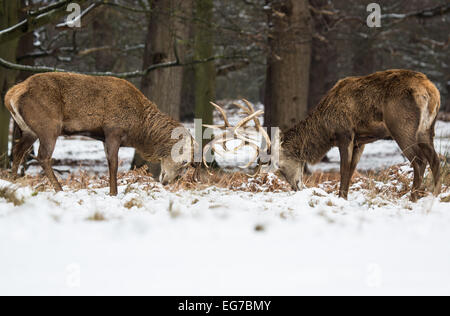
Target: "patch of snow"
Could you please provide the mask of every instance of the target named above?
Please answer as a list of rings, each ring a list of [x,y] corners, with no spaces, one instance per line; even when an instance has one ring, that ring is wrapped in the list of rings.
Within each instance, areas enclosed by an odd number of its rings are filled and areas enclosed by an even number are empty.
[[[234,192],[213,187],[200,191],[168,192],[158,185],[152,192],[145,192],[135,186],[131,193],[125,194],[126,187],[120,187],[119,197],[108,197],[107,189],[72,192],[34,194],[28,189],[20,189],[26,203],[16,207],[0,198],[0,251],[3,255],[0,261],[0,295],[30,294],[53,295],[145,294],[150,295],[266,295],[337,294],[450,294],[450,251],[448,247],[450,216],[448,204],[428,196],[415,205],[405,197],[394,203],[377,198],[371,200],[361,191],[352,191],[348,202],[317,188],[295,193],[256,193]],[[133,208],[128,205],[131,200],[135,200]]]

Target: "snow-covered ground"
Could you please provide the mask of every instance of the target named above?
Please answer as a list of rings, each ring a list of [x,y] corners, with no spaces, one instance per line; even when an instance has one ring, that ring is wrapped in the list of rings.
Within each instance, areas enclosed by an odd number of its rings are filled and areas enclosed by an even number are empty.
[[[50,192],[34,194],[30,188],[19,189],[18,195],[25,203],[17,207],[0,199],[0,295],[21,294],[57,295],[106,294],[206,295],[393,294],[450,294],[450,204],[428,197],[414,205],[406,197],[394,202],[372,197],[363,191],[353,192],[347,202],[318,188],[296,193],[256,193],[234,192],[213,187],[206,190],[170,193],[158,185],[150,192],[142,190],[136,185],[131,188],[122,187],[119,197],[109,197],[106,190],[86,190],[54,194]],[[2,181],[0,187],[11,185]]]
[[[328,194],[323,186],[296,193],[242,192],[211,187],[203,190],[173,192],[155,183],[150,183],[151,191],[138,184],[120,186],[119,197],[108,197],[108,189],[66,190],[62,193],[36,192],[30,187],[21,188],[0,179],[0,196],[13,193],[14,199],[0,198],[0,295],[29,294],[48,295],[118,294],[181,295],[249,295],[354,294],[358,295],[413,294],[450,294],[450,204],[441,201],[449,199],[449,192],[443,193],[439,198],[427,197],[416,203],[409,202],[409,194],[397,200],[375,195],[361,182],[354,184],[348,201],[340,200],[334,193]],[[61,160],[82,160],[88,163],[80,169],[101,173],[107,171],[102,143],[80,139],[74,140],[61,139],[56,147],[55,158]],[[393,142],[379,142],[368,147],[361,163],[362,170],[377,169],[405,161]],[[449,151],[450,124],[439,122],[436,146],[443,155]],[[134,152],[129,148],[121,151],[122,170],[128,168]],[[333,150],[330,155],[333,164],[321,164],[315,169],[330,170],[337,168],[338,154]],[[393,184],[373,183],[387,189]],[[409,168],[405,167],[402,172],[410,177]]]

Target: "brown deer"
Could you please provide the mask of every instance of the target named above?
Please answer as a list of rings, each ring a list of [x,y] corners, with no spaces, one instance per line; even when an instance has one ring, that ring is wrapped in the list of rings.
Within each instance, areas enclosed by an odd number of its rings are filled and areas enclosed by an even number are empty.
[[[434,194],[438,195],[441,189],[440,178],[440,160],[434,148],[435,125],[440,106],[440,93],[433,83],[422,73],[406,70],[389,70],[362,77],[349,77],[338,82],[304,121],[282,134],[279,155],[278,170],[296,192],[303,186],[303,171],[306,163],[319,163],[333,146],[339,147],[341,159],[341,178],[340,197],[347,199],[351,180],[366,144],[382,139],[394,139],[413,166],[414,172],[411,200],[417,200],[427,164],[430,164],[434,179]]]
[[[160,180],[164,186],[173,181],[188,169],[190,158],[186,160],[172,159],[172,146],[181,141],[177,139],[172,139],[172,132],[178,128],[183,129],[181,124],[164,114],[135,87],[127,81],[111,77],[96,77],[65,73],[47,73],[35,75],[10,89],[5,98],[5,104],[21,131],[21,137],[18,143],[14,144],[12,173],[13,177],[17,177],[19,167],[26,153],[38,138],[40,143],[38,159],[46,174],[56,191],[63,191],[52,169],[51,160],[57,139],[61,135],[67,136],[76,135],[86,136],[104,142],[110,173],[110,195],[117,195],[118,152],[120,147],[134,147],[147,161],[161,161],[162,171]],[[189,146],[193,146],[191,137],[180,140]]]

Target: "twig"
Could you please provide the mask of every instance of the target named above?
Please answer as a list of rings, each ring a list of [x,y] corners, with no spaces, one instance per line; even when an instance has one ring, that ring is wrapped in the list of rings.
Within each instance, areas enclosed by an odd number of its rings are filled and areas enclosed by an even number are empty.
[[[233,56],[234,57],[220,56],[213,56],[208,58],[199,60],[195,60],[184,63],[178,60],[164,63],[156,64],[152,65],[147,68],[143,70],[138,70],[130,72],[121,73],[105,72],[91,72],[86,73],[82,72],[70,71],[64,69],[60,69],[55,67],[39,66],[30,66],[18,64],[13,63],[0,58],[0,66],[9,69],[29,72],[36,73],[59,72],[64,73],[75,73],[96,76],[113,76],[119,78],[126,79],[146,76],[151,72],[160,69],[175,67],[179,67],[190,66],[205,63],[211,62],[216,60],[225,59],[233,59],[239,57]]]

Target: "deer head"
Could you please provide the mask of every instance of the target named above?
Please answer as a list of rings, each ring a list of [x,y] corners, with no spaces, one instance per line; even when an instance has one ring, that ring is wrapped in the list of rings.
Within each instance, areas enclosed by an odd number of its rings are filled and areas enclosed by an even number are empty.
[[[222,116],[224,124],[220,125],[205,125],[205,127],[224,130],[224,132],[213,139],[204,149],[203,155],[206,166],[206,155],[209,150],[215,151],[215,153],[220,155],[219,152],[214,150],[215,145],[221,145],[224,152],[235,153],[240,149],[246,146],[252,147],[256,151],[253,159],[246,165],[240,167],[247,170],[257,160],[257,167],[254,176],[264,172],[265,168],[270,162],[263,164],[259,158],[260,153],[272,149],[272,153],[276,158],[273,162],[272,170],[276,171],[278,175],[289,183],[294,191],[302,190],[303,182],[303,173],[306,162],[300,162],[295,158],[290,156],[289,151],[284,148],[280,141],[280,136],[277,134],[273,145],[265,129],[263,128],[259,118],[264,112],[255,110],[252,104],[248,100],[243,100],[245,106],[235,103],[233,105],[241,109],[246,116],[235,126],[231,126],[225,112],[219,105],[212,103]],[[256,140],[250,135],[245,133],[245,126],[252,121],[255,123],[255,128],[263,136],[265,146],[262,149],[258,140]],[[234,149],[229,149],[226,144],[231,140],[240,140],[241,144]]]
[[[302,162],[290,156],[287,150],[283,149],[282,145],[279,154],[279,160],[277,168],[278,168],[278,174],[288,182],[294,191],[300,191],[303,186],[303,175],[306,163],[307,162]]]
[[[181,133],[177,136],[182,136],[181,141],[172,147],[171,155],[161,159],[161,168],[160,181],[163,185],[167,185],[173,182],[179,178],[185,175],[190,167],[196,167],[194,160],[194,153],[196,142],[185,128],[181,128]]]

